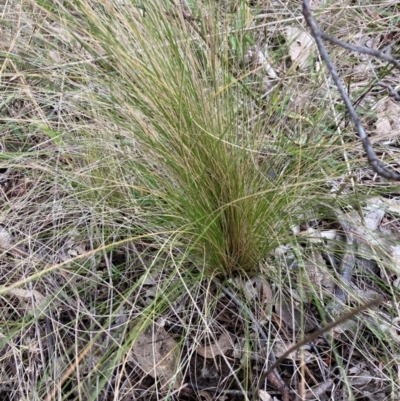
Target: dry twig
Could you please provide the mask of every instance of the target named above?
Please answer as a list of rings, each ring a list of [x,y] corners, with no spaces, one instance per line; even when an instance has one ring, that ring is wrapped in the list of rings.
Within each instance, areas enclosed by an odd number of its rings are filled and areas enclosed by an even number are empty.
[[[342,323],[348,320],[359,313],[365,310],[370,308],[375,305],[379,304],[382,301],[379,297],[363,304],[352,310],[346,314],[342,316],[336,320],[330,323],[318,330],[312,333],[299,342],[288,349],[268,368],[266,372],[264,372],[264,376],[268,375],[281,364],[283,360],[287,358],[290,354],[298,349],[302,346],[312,341],[319,336],[324,334],[329,331],[333,328],[338,326]]]
[[[326,64],[334,82],[350,115],[355,125],[357,132],[367,156],[368,161],[375,172],[385,178],[393,180],[400,181],[400,174],[387,167],[382,161],[378,159],[374,150],[362,125],[361,121],[350,100],[334,66],[323,43],[322,39],[328,40],[347,49],[366,54],[372,55],[380,59],[391,63],[400,69],[400,63],[389,55],[380,51],[352,45],[342,42],[322,32],[317,25],[312,16],[309,0],[303,0],[303,14],[310,31],[316,42],[318,50],[321,56]]]

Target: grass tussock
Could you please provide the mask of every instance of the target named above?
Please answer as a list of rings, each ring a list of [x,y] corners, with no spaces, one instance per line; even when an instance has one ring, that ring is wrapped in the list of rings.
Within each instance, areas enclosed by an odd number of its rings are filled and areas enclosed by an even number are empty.
[[[109,190],[108,180],[114,179],[116,184],[131,174],[135,184],[130,198],[148,196],[152,213],[157,209],[152,224],[161,231],[173,232],[190,252],[204,262],[202,266],[208,273],[229,275],[240,272],[255,273],[261,259],[285,240],[291,226],[310,210],[321,207],[321,198],[309,196],[322,191],[322,186],[335,171],[330,169],[331,149],[327,145],[317,146],[312,142],[298,145],[296,138],[288,138],[274,117],[274,106],[266,112],[254,108],[254,102],[239,73],[240,68],[230,47],[229,27],[212,4],[204,3],[193,11],[201,23],[195,32],[185,19],[179,6],[164,1],[148,5],[130,4],[120,7],[108,2],[92,4],[79,2],[75,3],[77,18],[70,18],[74,13],[69,8],[58,12],[69,19],[68,28],[82,47],[97,61],[91,67],[91,84],[105,89],[98,94],[91,93],[90,98],[96,117],[107,118],[115,124],[114,131],[102,130],[95,134],[101,147],[93,158],[104,161],[102,152],[106,152],[107,161],[99,167],[98,173],[106,179],[100,185]],[[136,148],[136,155],[122,147],[119,156],[115,154],[113,139],[117,137]],[[298,132],[298,136],[313,136],[313,126],[306,126],[307,133]],[[115,157],[124,157],[125,167]],[[121,136],[115,130],[124,130]]]
[[[242,391],[241,400],[260,387],[261,368],[273,345],[303,336],[309,311],[326,318],[325,309],[333,296],[325,282],[337,284],[334,261],[328,266],[319,255],[330,251],[338,260],[346,253],[344,241],[308,237],[313,230],[338,230],[338,210],[360,209],[369,195],[391,190],[380,182],[375,187],[354,184],[354,177],[343,177],[364,162],[360,145],[352,141],[347,125],[342,124],[343,111],[322,69],[310,64],[306,73],[286,56],[291,45],[284,38],[288,22],[300,9],[289,4],[271,17],[263,11],[273,5],[254,2],[115,1],[111,0],[49,2],[41,1],[12,5],[3,32],[9,43],[2,56],[2,165],[7,175],[2,197],[0,242],[1,306],[8,310],[0,337],[9,380],[17,395],[8,399],[53,400],[157,399],[164,396],[189,401],[197,396],[177,391],[183,382]],[[395,352],[384,329],[375,327],[369,322],[356,321],[356,337],[364,339],[353,362],[384,360],[383,380],[389,389],[397,389],[393,360],[384,356]],[[176,345],[171,354],[170,365],[155,379],[137,356],[143,333],[150,333],[153,339],[160,335]],[[335,361],[335,379],[352,395],[352,383],[334,340],[318,348]],[[321,12],[328,24],[344,23],[334,6]],[[224,340],[227,353],[210,358],[204,349]],[[251,56],[267,40],[270,54],[261,64]],[[388,286],[381,277],[360,278],[376,289]],[[326,378],[325,373],[298,379],[305,387]],[[342,347],[356,344],[352,331],[343,331]],[[314,270],[317,266],[325,274],[323,284],[316,284]],[[371,239],[371,248],[378,258],[386,251]],[[264,70],[266,64],[280,71],[278,80]],[[357,305],[362,297],[351,290],[350,301]],[[384,269],[392,269],[389,253],[385,253]],[[321,365],[320,361],[309,367],[315,373]],[[34,377],[28,374],[28,368],[41,373]],[[267,340],[260,335],[259,326],[268,334]],[[12,365],[23,366],[20,372],[13,371]],[[397,290],[386,290],[395,299]],[[378,351],[367,349],[364,344],[373,345]],[[263,25],[275,28],[264,32]]]

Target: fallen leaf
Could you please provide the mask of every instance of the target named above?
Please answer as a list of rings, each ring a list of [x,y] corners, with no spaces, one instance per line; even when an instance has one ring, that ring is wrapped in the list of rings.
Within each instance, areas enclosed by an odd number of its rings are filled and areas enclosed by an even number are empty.
[[[369,230],[377,230],[382,221],[385,214],[384,205],[380,198],[370,198],[367,202],[365,209],[364,218],[365,224]]]
[[[290,305],[280,297],[278,297],[275,304],[275,312],[279,317],[286,325],[290,330],[297,331],[301,329],[306,333],[312,331],[316,326],[313,320],[307,315],[306,315],[293,305]]]
[[[267,51],[267,46],[265,46],[264,51],[258,50],[257,55],[257,61],[259,65],[263,66],[263,68],[265,72],[268,76],[269,77],[273,79],[277,79],[278,77],[272,66],[269,62],[268,59],[269,57]]]
[[[145,373],[150,375],[154,378],[159,380],[164,385],[169,384],[173,379],[174,383],[174,388],[179,388],[182,382],[181,374],[176,371],[180,358],[180,351],[177,342],[166,332],[164,328],[157,324],[153,324],[148,327],[136,340],[133,346],[133,353],[138,364]]]
[[[271,395],[269,395],[266,391],[262,390],[258,390],[260,400],[263,401],[272,401],[272,399]]]
[[[12,247],[13,243],[13,241],[12,237],[9,233],[4,227],[0,226],[0,248],[7,250]]]
[[[332,274],[328,270],[326,263],[322,256],[320,252],[316,251],[312,251],[309,256],[309,258],[304,260],[304,280],[302,280],[303,289],[307,297],[311,302],[311,298],[314,296],[315,292],[322,288],[327,290],[329,293],[334,294],[335,284]]]
[[[15,296],[21,299],[27,300],[31,300],[32,299],[37,303],[42,303],[45,299],[45,298],[39,291],[33,290],[26,290],[18,288],[14,289],[11,289],[9,292],[10,294]]]
[[[315,386],[307,391],[305,395],[305,399],[308,400],[320,399],[321,396],[332,387],[333,383],[333,380],[329,379],[327,381]]]
[[[271,65],[267,62],[267,47],[264,48],[264,52],[261,51],[260,47],[252,46],[247,49],[244,59],[244,62],[247,68],[256,70],[262,67],[267,74],[273,79],[277,78],[277,76]]]
[[[400,215],[400,201],[396,199],[387,199],[382,197],[381,200],[386,203],[386,206],[389,211],[397,215]]]
[[[363,386],[369,383],[373,378],[371,374],[367,368],[364,363],[359,363],[349,369],[349,373],[347,377],[352,386]]]
[[[268,282],[264,277],[260,276],[256,276],[246,281],[244,285],[244,289],[248,298],[253,299],[259,299],[263,304],[268,304],[272,302],[273,296],[272,290]]]
[[[203,390],[199,392],[199,399],[203,398],[207,401],[212,401],[213,399],[213,395],[208,392],[204,390]]]
[[[285,31],[287,39],[289,43],[289,55],[294,63],[297,64],[300,69],[306,69],[309,65],[309,61],[311,54],[314,50],[315,46],[312,37],[306,32],[300,28],[296,26],[288,26]]]
[[[333,229],[329,230],[319,230],[310,227],[303,231],[299,231],[299,232],[294,235],[296,235],[307,238],[311,243],[324,243],[324,239],[331,240],[335,239],[337,235],[337,230]]]
[[[233,343],[230,337],[227,333],[222,333],[221,335],[215,344],[207,346],[198,346],[195,351],[200,355],[205,358],[213,358],[218,355],[223,355],[229,350],[233,347]]]
[[[271,287],[265,277],[259,276],[255,276],[245,282],[243,288],[248,299],[255,299],[259,301],[259,305],[258,310],[256,318],[260,322],[266,321],[269,317],[271,313],[272,309],[274,296]]]
[[[397,246],[392,246],[390,247],[393,264],[393,269],[397,275],[400,275],[400,245],[395,245]]]
[[[36,310],[40,314],[46,306],[47,302],[46,297],[42,295],[39,291],[35,290],[27,290],[19,288],[9,289],[9,294],[14,296],[18,298],[25,309],[28,313],[32,312]],[[40,316],[44,318],[44,315]]]
[[[374,143],[381,141],[394,140],[398,136],[400,128],[400,122],[399,118],[400,110],[400,105],[396,104],[391,98],[387,97],[377,103],[376,107],[377,119],[375,126],[376,126],[376,135],[372,136],[371,142]]]
[[[306,348],[310,347],[306,345],[299,349],[295,350],[288,355],[286,359],[290,359],[294,361],[301,360],[299,359],[303,358],[304,362],[308,363],[316,359],[314,355],[309,352]],[[277,340],[274,342],[273,349],[276,357],[278,358],[285,353],[294,345],[291,343],[286,343],[280,340]]]

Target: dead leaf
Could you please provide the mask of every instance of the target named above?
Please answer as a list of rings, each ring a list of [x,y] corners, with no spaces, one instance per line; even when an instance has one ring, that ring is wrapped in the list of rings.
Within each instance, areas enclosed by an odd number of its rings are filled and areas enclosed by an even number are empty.
[[[203,390],[199,392],[199,398],[203,397],[206,401],[212,401],[213,399],[213,395],[208,392],[204,390]]]
[[[176,371],[180,358],[180,351],[177,342],[167,333],[163,327],[154,323],[147,328],[136,340],[133,346],[133,352],[138,364],[145,373],[150,375],[154,378],[159,380],[163,385],[170,384],[173,379],[175,388],[179,388],[182,382],[181,374]]]
[[[393,265],[393,269],[397,275],[400,275],[400,245],[395,245],[397,246],[392,246],[390,247],[392,256]]]
[[[10,294],[15,296],[21,299],[27,300],[31,300],[32,299],[37,303],[42,303],[45,299],[45,298],[39,291],[33,290],[26,290],[18,288],[14,289],[11,289],[9,292]]]
[[[285,31],[287,39],[289,43],[289,55],[294,63],[301,69],[305,69],[310,66],[309,60],[312,52],[314,52],[314,42],[311,36],[306,32],[300,28],[296,26],[288,26]]]
[[[2,226],[0,226],[0,248],[6,250],[7,250],[12,247],[13,243],[13,241],[12,237],[6,229]]]
[[[151,275],[146,275],[145,279],[144,279],[142,284],[144,285],[148,285],[153,286],[160,282],[160,274],[158,271]]]
[[[364,218],[365,224],[369,230],[377,230],[382,221],[385,214],[384,205],[380,198],[369,198],[366,205],[365,209]]]
[[[217,379],[219,378],[219,374],[215,366],[207,366],[207,364],[203,366],[203,367],[201,370],[201,378],[206,379]]]
[[[324,243],[324,239],[328,240],[332,240],[336,238],[337,232],[338,231],[334,229],[328,230],[320,230],[309,227],[305,230],[297,233],[294,235],[296,235],[307,238],[311,243]]]
[[[295,350],[288,355],[287,358],[295,361],[299,360],[303,357],[304,363],[308,363],[316,359],[307,349],[309,346],[305,345],[299,349]],[[280,340],[276,340],[273,346],[273,349],[276,357],[278,358],[289,350],[293,345],[292,343],[285,343]]]
[[[271,287],[265,277],[259,276],[255,276],[244,283],[243,289],[248,299],[254,299],[259,301],[258,310],[256,314],[256,317],[259,322],[262,322],[269,318],[272,310],[274,296]]]
[[[376,130],[377,135],[375,135],[371,138],[371,142],[375,143],[379,141],[392,140],[399,135],[400,127],[400,122],[399,118],[400,110],[400,105],[396,103],[390,98],[386,97],[377,103],[375,109],[377,113]]]
[[[306,333],[312,331],[316,327],[314,322],[308,315],[304,315],[295,305],[289,305],[282,297],[278,297],[275,304],[275,312],[279,317],[286,325],[290,330],[297,331],[301,329]]]
[[[272,290],[268,282],[264,277],[260,276],[255,276],[245,282],[244,287],[245,292],[249,299],[259,299],[261,303],[268,304],[272,302],[273,296]]]
[[[314,293],[320,289],[326,289],[329,293],[334,294],[335,284],[332,274],[328,270],[326,263],[322,256],[320,252],[312,251],[308,259],[303,262],[306,275],[305,279],[303,281],[304,291],[307,298],[313,297]]]
[[[305,395],[305,399],[307,400],[311,400],[320,399],[321,396],[332,387],[333,383],[333,380],[329,379],[327,381],[315,386],[307,391]]]
[[[263,401],[272,401],[272,399],[271,395],[269,395],[266,391],[262,390],[258,390],[260,400]]]
[[[269,57],[267,51],[267,46],[265,46],[264,51],[258,50],[257,55],[257,59],[258,65],[259,65],[263,66],[263,71],[267,74],[269,78],[273,79],[277,79],[278,77],[272,66],[269,62],[268,59]]]
[[[198,346],[195,351],[200,355],[205,358],[214,358],[218,355],[223,355],[229,350],[233,347],[233,343],[230,337],[227,333],[222,333],[218,340],[215,344],[207,346]]]
[[[364,83],[359,81],[363,81],[368,78],[370,73],[371,73],[371,68],[368,64],[367,62],[361,62],[361,63],[351,66],[348,75],[351,76],[354,81],[355,81],[354,86],[358,87],[362,85]]]
[[[76,257],[85,253],[89,247],[89,243],[79,238],[79,234],[73,231],[72,233],[71,231],[70,237],[65,243],[63,247],[65,254],[63,255],[63,259],[67,260],[70,258]]]
[[[39,291],[35,290],[27,290],[19,288],[9,290],[9,294],[14,296],[18,298],[25,309],[28,313],[32,312],[36,310],[41,313],[47,304],[46,297],[42,295]]]
[[[364,386],[370,382],[373,378],[371,374],[363,362],[358,364],[349,369],[349,373],[347,377],[352,386]]]
[[[291,246],[287,245],[280,245],[276,248],[275,248],[274,252],[276,256],[283,256],[285,255],[292,249]]]
[[[388,210],[392,213],[397,214],[395,215],[400,215],[400,201],[396,199],[388,199],[381,197],[380,199],[385,203]]]
[[[244,61],[246,66],[251,69],[257,70],[261,67],[270,79],[275,79],[278,77],[276,73],[271,65],[268,60],[269,56],[268,57],[267,46],[261,48],[258,46],[252,46],[246,51]]]

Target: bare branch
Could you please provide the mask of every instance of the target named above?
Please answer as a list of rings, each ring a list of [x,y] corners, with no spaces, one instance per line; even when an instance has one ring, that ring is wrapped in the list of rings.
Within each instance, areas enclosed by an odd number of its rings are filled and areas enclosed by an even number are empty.
[[[346,42],[341,41],[336,38],[329,35],[321,31],[321,38],[329,41],[346,49],[360,53],[370,55],[375,57],[381,60],[386,61],[392,64],[397,68],[400,69],[400,62],[392,57],[390,54],[379,50],[360,46],[353,45]]]
[[[386,61],[390,62],[400,69],[400,63],[388,55],[382,52],[361,47],[350,45],[337,40],[321,32],[314,20],[310,8],[309,0],[303,0],[303,14],[307,24],[316,42],[318,50],[321,56],[326,64],[334,82],[350,115],[355,125],[357,132],[367,156],[368,161],[375,172],[385,178],[393,180],[400,181],[400,174],[386,166],[382,161],[378,159],[359,118],[351,102],[323,43],[322,38],[329,40],[348,49],[357,51],[363,53],[370,54]]]
[[[393,89],[390,85],[382,82],[377,82],[376,86],[377,85],[381,86],[387,89],[389,93],[389,97],[393,97],[395,101],[400,101],[400,94]]]
[[[291,353],[299,349],[304,345],[312,341],[321,335],[328,332],[333,328],[338,326],[345,321],[350,319],[357,314],[378,304],[382,302],[382,298],[378,298],[369,301],[353,309],[348,313],[343,315],[336,320],[319,329],[307,336],[297,343],[287,349],[267,370],[264,374],[267,375],[269,374],[281,364],[283,360],[287,358]]]

